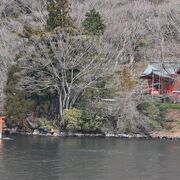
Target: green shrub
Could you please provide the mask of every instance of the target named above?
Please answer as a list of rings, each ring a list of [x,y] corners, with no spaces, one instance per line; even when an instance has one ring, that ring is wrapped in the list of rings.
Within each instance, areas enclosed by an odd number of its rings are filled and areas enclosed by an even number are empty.
[[[159,108],[161,111],[171,109],[175,109],[180,110],[180,104],[176,104],[166,103],[161,103],[163,104],[159,104]]]
[[[137,106],[137,108],[140,112],[149,117],[152,119],[154,119],[158,118],[160,114],[160,110],[159,109],[154,103],[150,102],[143,102]]]
[[[82,122],[81,121],[82,112],[81,110],[76,108],[71,108],[73,109],[67,109],[65,110],[64,115],[65,121],[67,125],[67,129],[80,129],[80,126]]]
[[[83,120],[82,124],[81,125],[81,129],[85,131],[100,131],[101,127],[102,129],[103,124],[103,120],[101,118],[97,119],[98,118],[94,119],[89,119],[88,117],[84,117]]]
[[[103,103],[98,101],[89,100],[87,101],[83,101],[85,102],[81,105],[82,113],[82,117],[81,130],[86,131],[92,132],[90,131],[100,132],[103,125],[107,120],[107,116],[105,108]]]
[[[40,118],[39,121],[39,129],[47,129],[49,131],[54,128],[54,126],[52,122],[47,120],[48,119],[42,118]]]
[[[153,103],[147,102],[143,102],[139,104],[138,104],[137,108],[140,112],[144,112],[147,108],[148,107]]]
[[[154,119],[158,118],[159,114],[160,116],[160,112],[159,109],[154,105],[150,105],[152,106],[148,106],[147,109],[147,114],[150,118]]]
[[[162,128],[161,123],[159,121],[155,120],[151,120],[149,121],[149,125],[150,125],[152,129],[157,129],[157,130]]]

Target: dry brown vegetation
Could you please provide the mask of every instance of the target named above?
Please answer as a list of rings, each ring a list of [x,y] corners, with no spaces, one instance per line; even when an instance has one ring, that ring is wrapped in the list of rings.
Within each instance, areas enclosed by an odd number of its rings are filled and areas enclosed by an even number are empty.
[[[145,64],[151,61],[164,61],[164,60],[180,62],[179,58],[180,54],[180,4],[179,0],[100,0],[72,0],[72,10],[71,14],[77,27],[81,28],[81,23],[84,18],[87,11],[94,8],[101,13],[107,28],[102,38],[102,42],[106,45],[106,49],[108,49],[109,58],[111,58],[115,61],[114,72],[120,70],[123,64],[128,64],[128,66],[134,79],[141,73],[136,67],[137,64]],[[0,105],[2,105],[4,100],[3,90],[6,80],[7,69],[9,64],[13,63],[21,47],[24,43],[24,39],[20,36],[23,30],[23,26],[27,24],[40,29],[45,25],[47,16],[46,5],[46,0],[4,0],[0,2],[0,23],[0,71]],[[118,115],[120,114],[119,119],[124,120],[124,117],[128,115],[130,124],[131,124],[132,119],[138,119],[138,115],[134,107],[136,104],[132,100],[138,87],[135,86],[134,88],[127,93],[127,92],[120,93],[121,98],[117,97],[119,99],[115,109]],[[119,78],[116,78],[112,84],[119,84],[120,82],[115,81]],[[130,110],[132,113],[129,114]]]

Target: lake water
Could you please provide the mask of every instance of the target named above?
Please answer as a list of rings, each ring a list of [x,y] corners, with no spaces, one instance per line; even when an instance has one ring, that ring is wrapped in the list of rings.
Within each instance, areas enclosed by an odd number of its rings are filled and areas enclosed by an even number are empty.
[[[0,141],[0,180],[180,180],[180,141],[140,140],[127,140],[108,138],[78,138],[32,137],[13,137],[13,140],[6,140]]]

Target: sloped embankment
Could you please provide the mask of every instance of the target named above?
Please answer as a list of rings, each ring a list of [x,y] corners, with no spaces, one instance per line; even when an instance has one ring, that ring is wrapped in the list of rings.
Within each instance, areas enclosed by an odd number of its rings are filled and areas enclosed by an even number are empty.
[[[163,128],[161,130],[152,132],[151,136],[154,137],[164,138],[162,137],[170,138],[178,138],[179,140],[180,136],[180,110],[178,109],[169,109],[168,111],[167,109],[166,118],[167,119],[163,124]]]

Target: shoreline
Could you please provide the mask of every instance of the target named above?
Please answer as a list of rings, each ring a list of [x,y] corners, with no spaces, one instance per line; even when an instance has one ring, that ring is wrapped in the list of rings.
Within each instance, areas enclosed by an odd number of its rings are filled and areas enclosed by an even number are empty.
[[[92,134],[85,133],[87,134],[81,133],[59,133],[49,134],[51,133],[43,134],[41,133],[37,134],[22,132],[16,132],[12,133],[8,136],[4,136],[2,137],[17,136],[17,135],[24,136],[33,136],[50,137],[75,137],[79,138],[84,137],[101,138],[109,138],[126,139],[134,139],[151,140],[180,140],[180,136],[170,135],[161,135],[157,134],[154,132],[150,133],[150,135],[138,134],[106,134],[102,133]]]

